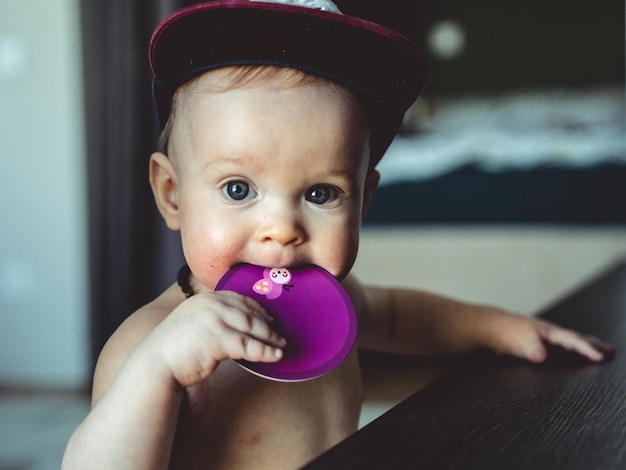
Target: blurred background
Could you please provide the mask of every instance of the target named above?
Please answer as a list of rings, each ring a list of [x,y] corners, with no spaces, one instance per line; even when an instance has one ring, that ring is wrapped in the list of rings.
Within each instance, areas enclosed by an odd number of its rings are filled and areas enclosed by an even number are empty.
[[[346,0],[337,2],[342,11],[383,23],[413,38],[429,56],[432,75],[423,96],[407,115],[403,129],[379,167],[383,183],[365,220],[360,255],[354,270],[366,281],[416,286],[473,301],[494,303],[532,315],[626,254],[626,138],[624,82],[624,1],[610,0],[530,1],[504,4],[495,0],[393,1]],[[0,239],[0,469],[58,468],[65,441],[88,408],[86,396],[97,352],[123,319],[173,281],[182,260],[176,234],[167,231],[153,206],[147,179],[147,163],[156,141],[146,49],[151,32],[162,17],[192,1],[90,0],[0,0],[0,123],[3,217]],[[395,383],[386,377],[386,386],[370,392],[365,422],[417,385],[391,392]],[[381,383],[375,374],[367,380]]]

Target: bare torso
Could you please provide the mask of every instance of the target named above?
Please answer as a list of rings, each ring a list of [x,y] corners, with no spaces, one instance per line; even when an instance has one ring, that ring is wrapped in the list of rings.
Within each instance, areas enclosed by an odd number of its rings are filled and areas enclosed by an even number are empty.
[[[242,468],[275,468],[287,469],[300,467],[356,430],[362,401],[362,387],[356,346],[345,361],[334,370],[316,379],[299,382],[278,382],[256,376],[232,360],[222,361],[212,375],[202,382],[185,390],[178,417],[169,468],[179,469]],[[120,370],[137,345],[143,342],[185,299],[178,286],[171,286],[163,294],[131,316],[117,331],[104,349],[97,367],[94,382],[94,405],[106,393]],[[359,316],[359,302],[355,302],[355,308]],[[346,288],[354,300],[352,289]]]
[[[347,360],[331,373],[310,381],[285,383],[272,381],[255,376],[232,361],[223,362],[216,372],[202,384],[188,389],[181,410],[172,459],[172,468],[192,469],[197,468],[297,468],[356,430],[362,397],[357,357],[354,350]]]

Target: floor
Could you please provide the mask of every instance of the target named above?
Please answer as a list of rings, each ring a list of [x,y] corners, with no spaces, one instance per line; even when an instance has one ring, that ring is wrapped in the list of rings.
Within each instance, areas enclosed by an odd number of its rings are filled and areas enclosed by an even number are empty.
[[[64,449],[70,435],[88,411],[88,400],[86,396],[70,394],[2,394],[0,396],[0,470],[59,470]]]

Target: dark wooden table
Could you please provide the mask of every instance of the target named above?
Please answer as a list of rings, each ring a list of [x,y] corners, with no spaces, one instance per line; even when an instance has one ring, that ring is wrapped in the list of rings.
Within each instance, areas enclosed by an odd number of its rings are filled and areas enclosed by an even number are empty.
[[[626,261],[623,261],[544,312],[541,316],[559,324],[601,337],[616,346],[618,352],[613,359],[602,365],[591,364],[561,350],[554,350],[547,365],[537,366],[512,359],[484,355],[469,358],[309,464],[306,469],[474,469],[568,469],[626,469]]]

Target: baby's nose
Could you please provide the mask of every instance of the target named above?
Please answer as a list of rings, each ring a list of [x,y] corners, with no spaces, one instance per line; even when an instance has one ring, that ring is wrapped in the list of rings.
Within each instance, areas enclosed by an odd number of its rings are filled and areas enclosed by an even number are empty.
[[[263,243],[269,243],[274,242],[284,246],[288,245],[292,245],[296,246],[301,244],[306,240],[305,231],[301,223],[293,213],[287,211],[283,211],[265,219],[257,230],[257,240]]]

